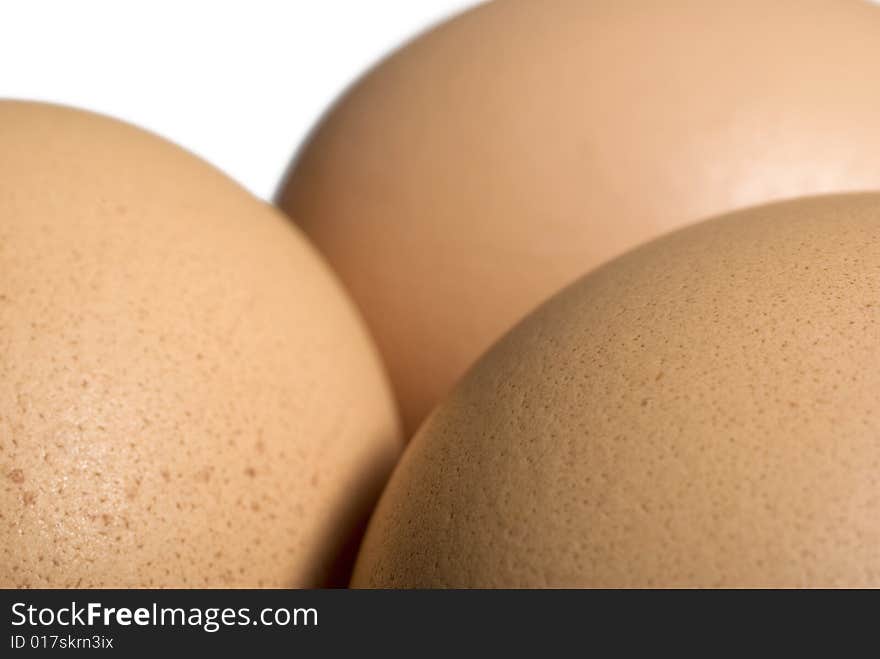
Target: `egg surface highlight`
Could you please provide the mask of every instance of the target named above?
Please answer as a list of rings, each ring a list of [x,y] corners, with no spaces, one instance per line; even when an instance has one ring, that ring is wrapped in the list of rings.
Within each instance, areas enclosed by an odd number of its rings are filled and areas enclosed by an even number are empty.
[[[0,101],[0,587],[201,587],[316,586],[348,581],[345,563],[402,444],[393,402],[377,355],[353,307],[319,256],[288,220],[204,162],[162,139],[110,118],[57,106]]]
[[[355,570],[353,585],[367,587],[880,587],[880,193],[823,196],[757,207],[694,225],[630,251],[577,281],[529,315],[478,361],[410,443],[374,514]]]

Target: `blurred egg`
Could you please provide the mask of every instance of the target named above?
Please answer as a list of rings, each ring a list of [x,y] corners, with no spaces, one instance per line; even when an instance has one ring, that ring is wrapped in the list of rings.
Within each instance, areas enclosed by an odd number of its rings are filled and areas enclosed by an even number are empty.
[[[374,514],[355,571],[353,585],[376,587],[475,587],[880,586],[880,200],[880,193],[807,198],[754,208],[688,227],[623,255],[574,283],[529,315],[486,354],[428,419],[408,447]]]
[[[395,410],[378,358],[353,308],[320,258],[286,218],[202,161],[171,144],[131,126],[93,114],[42,104],[2,101],[0,111],[0,587],[129,587],[314,586],[343,581],[365,520],[401,446]]]
[[[400,50],[360,81],[332,110],[299,156],[279,194],[280,204],[318,244],[359,304],[387,362],[409,433],[484,349],[538,303],[584,272],[629,248],[688,222],[743,206],[804,194],[880,187],[880,8],[862,1],[783,0],[775,2],[646,1],[510,0],[485,4],[438,27]]]

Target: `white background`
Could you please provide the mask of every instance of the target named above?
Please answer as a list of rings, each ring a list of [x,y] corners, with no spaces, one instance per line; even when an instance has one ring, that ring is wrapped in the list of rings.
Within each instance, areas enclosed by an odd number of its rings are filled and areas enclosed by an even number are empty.
[[[182,145],[216,165],[260,197],[270,198],[296,149],[324,111],[351,82],[389,51],[438,21],[475,4],[478,0],[155,0],[135,2],[127,0],[0,0],[0,97],[53,101],[97,111],[133,122]]]

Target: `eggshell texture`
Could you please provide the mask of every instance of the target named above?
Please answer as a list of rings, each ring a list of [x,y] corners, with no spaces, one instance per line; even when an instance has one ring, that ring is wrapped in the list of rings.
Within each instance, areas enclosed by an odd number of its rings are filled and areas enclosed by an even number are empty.
[[[0,587],[311,586],[333,582],[357,536],[402,445],[394,407],[377,356],[353,308],[319,257],[287,219],[202,161],[157,137],[104,117],[49,105],[0,102]]]
[[[485,348],[536,305],[592,267],[672,228],[741,206],[806,194],[880,187],[880,7],[859,1],[792,0],[731,2],[622,0],[508,0],[489,3],[446,23],[396,53],[353,88],[323,122],[293,168],[278,198],[327,256],[362,309],[385,358],[401,405],[407,431],[411,431]]]
[[[410,443],[375,512],[354,573],[355,586],[432,587],[880,586],[880,194],[818,197],[755,208],[686,228],[616,259],[562,291],[519,324],[476,364]]]

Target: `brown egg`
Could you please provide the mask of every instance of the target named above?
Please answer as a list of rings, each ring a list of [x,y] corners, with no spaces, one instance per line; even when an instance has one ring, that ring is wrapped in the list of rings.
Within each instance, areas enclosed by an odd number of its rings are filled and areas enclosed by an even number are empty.
[[[805,194],[880,186],[880,8],[863,1],[794,0],[729,2],[628,0],[608,2],[510,0],[488,3],[445,24],[397,52],[354,87],[324,121],[298,159],[278,197],[327,256],[362,309],[385,358],[401,404],[406,430],[411,431],[474,359],[522,315],[582,273],[629,248],[686,223],[741,206]]]
[[[0,104],[0,587],[316,586],[345,579],[346,558],[402,445],[392,400],[374,349],[349,301],[316,253],[288,221],[207,164],[171,144],[128,125],[88,113],[42,104],[4,102]]]
[[[522,321],[482,358],[415,436],[385,491],[367,533],[353,578],[356,586],[415,587],[880,586],[880,193],[807,198],[743,211],[690,227],[630,252],[577,281]]]

